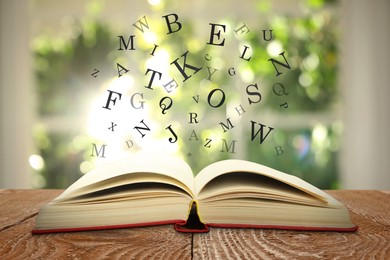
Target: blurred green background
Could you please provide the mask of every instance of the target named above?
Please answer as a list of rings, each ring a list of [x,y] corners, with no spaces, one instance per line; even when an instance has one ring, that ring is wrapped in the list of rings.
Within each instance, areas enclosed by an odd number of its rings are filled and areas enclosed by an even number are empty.
[[[37,188],[65,188],[93,167],[95,158],[91,156],[91,143],[105,144],[104,135],[123,144],[127,140],[135,137],[128,132],[114,137],[106,128],[110,126],[111,116],[91,119],[91,111],[104,113],[100,97],[118,81],[116,64],[119,63],[130,70],[121,80],[133,85],[133,93],[141,92],[149,77],[144,77],[153,42],[158,42],[159,51],[164,50],[170,62],[189,49],[191,64],[201,64],[206,74],[205,52],[213,56],[212,65],[222,71],[234,66],[237,74],[234,78],[226,73],[216,74],[211,83],[199,76],[194,81],[188,80],[172,97],[175,107],[164,116],[162,130],[172,121],[181,138],[173,149],[187,160],[196,172],[210,162],[233,157],[251,160],[298,176],[323,189],[339,188],[338,156],[342,124],[338,116],[340,92],[337,85],[339,57],[338,44],[338,21],[334,12],[334,7],[338,1],[303,1],[298,6],[300,15],[287,15],[273,11],[272,1],[258,1],[255,7],[258,17],[255,24],[242,17],[228,14],[224,17],[214,17],[213,21],[200,21],[195,17],[179,17],[183,27],[180,32],[168,36],[161,16],[170,13],[172,2],[150,1],[150,13],[147,17],[152,33],[143,36],[131,25],[143,15],[129,17],[127,30],[119,29],[100,19],[102,11],[110,3],[102,1],[91,1],[86,5],[84,19],[76,20],[69,17],[64,20],[62,30],[55,35],[47,34],[38,35],[33,39],[34,62],[38,97],[40,123],[36,124],[33,130],[37,153],[31,158],[30,163],[36,172],[34,184]],[[226,24],[231,30],[226,34],[227,46],[221,48],[206,45],[202,35],[209,35],[208,22]],[[205,98],[196,104],[191,96],[198,94],[203,98],[213,88],[225,88],[227,100],[223,106],[211,112]],[[275,128],[263,144],[250,140],[250,119]],[[226,122],[227,116],[241,103],[246,110],[241,120],[233,122],[238,125],[225,135],[220,136],[221,128],[217,122]],[[240,89],[252,83],[258,83],[262,96],[261,103],[249,107]],[[136,33],[137,50],[130,53],[118,51],[118,35],[128,36]],[[277,57],[283,50],[292,69],[281,69],[283,74],[275,78],[275,69],[267,59]],[[156,85],[153,93],[145,91],[144,98],[151,104],[157,104],[161,98],[167,95],[162,88]],[[238,59],[243,45],[251,46],[255,49],[249,63]],[[226,139],[228,144],[237,139],[237,153],[221,152],[221,139]],[[188,124],[188,112],[197,112],[203,123],[192,127]],[[245,22],[251,31],[241,38],[231,31]],[[113,111],[118,114],[123,124],[133,124],[131,113]],[[283,84],[288,95],[274,95],[272,88],[275,83]],[[273,38],[270,42],[262,39],[261,29],[273,29]],[[157,122],[162,118],[160,110],[148,111],[148,117]],[[212,149],[203,147],[204,139],[212,137],[215,144]],[[188,140],[195,128],[199,141],[194,143]],[[278,155],[275,148],[281,146],[284,154]],[[90,76],[94,69],[100,70],[97,77]],[[131,149],[142,149],[142,141]],[[199,32],[199,26],[203,26],[207,33]],[[279,105],[288,102],[287,110]],[[166,132],[155,138],[166,138]],[[103,133],[93,134],[99,127]],[[202,84],[201,89],[190,84]],[[182,86],[182,80],[178,77],[178,84]]]

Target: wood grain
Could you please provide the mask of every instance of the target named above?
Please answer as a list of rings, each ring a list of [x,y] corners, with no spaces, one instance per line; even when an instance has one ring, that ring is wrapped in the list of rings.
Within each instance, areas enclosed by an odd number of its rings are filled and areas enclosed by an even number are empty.
[[[328,259],[390,259],[390,191],[329,191],[329,193],[345,204],[350,210],[353,222],[359,226],[359,231],[354,233],[326,232],[310,232],[256,229],[224,229],[212,228],[209,233],[201,234],[185,234],[176,232],[171,225],[139,228],[84,232],[38,235],[32,236],[31,232],[38,209],[58,195],[61,191],[57,190],[0,190],[0,259],[193,259]]]
[[[141,228],[111,230],[40,235],[32,235],[31,231],[39,208],[60,194],[61,190],[0,190],[0,197],[0,259],[191,259],[191,248],[192,234],[185,234],[176,232],[172,225]]]
[[[141,228],[124,229],[100,231],[80,232],[56,234],[36,235],[31,235],[30,231],[33,225],[33,219],[29,219],[18,225],[8,229],[1,233],[0,251],[3,259],[191,259],[191,234],[177,233],[172,226],[160,226]]]
[[[33,216],[38,212],[39,208],[46,204],[60,194],[63,190],[34,190],[30,189],[22,190],[13,190],[0,190],[0,231],[6,228],[16,224],[24,220]]]
[[[359,225],[359,231],[354,233],[326,232],[309,232],[274,230],[236,229],[212,229],[209,234],[194,234],[194,259],[313,259],[332,259],[336,258],[347,259],[390,259],[390,194],[377,191],[330,191],[329,193],[344,203],[351,211],[351,216],[355,224]]]

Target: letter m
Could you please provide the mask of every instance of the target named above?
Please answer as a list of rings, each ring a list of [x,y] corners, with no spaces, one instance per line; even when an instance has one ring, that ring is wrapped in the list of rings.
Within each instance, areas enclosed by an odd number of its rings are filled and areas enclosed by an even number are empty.
[[[119,40],[119,46],[118,50],[135,50],[134,45],[134,39],[135,35],[130,35],[127,41],[127,43],[125,40],[123,36],[118,36]],[[132,48],[129,48],[129,44],[130,46]]]
[[[96,157],[100,157],[99,156],[102,158],[105,158],[104,152],[105,154],[105,149],[106,145],[105,144],[101,146],[99,150],[97,149],[97,145],[94,143],[92,143],[92,151],[91,156],[95,156],[96,153]]]
[[[235,153],[235,146],[236,140],[234,140],[230,143],[229,147],[226,140],[224,139],[222,139],[222,148],[220,152],[224,152],[227,151],[225,152]]]
[[[232,128],[234,128],[234,126],[231,122],[229,117],[227,120],[227,125],[226,125],[222,122],[220,122],[220,124],[222,128],[224,131],[224,133],[231,129]]]
[[[275,129],[271,127],[267,127],[269,128],[267,133],[266,133],[264,137],[264,127],[266,127],[266,125],[252,121],[251,122],[251,139],[252,143],[256,138],[258,134],[259,136],[260,144],[262,144],[272,130],[274,130]],[[255,127],[257,123],[260,127],[255,134]]]

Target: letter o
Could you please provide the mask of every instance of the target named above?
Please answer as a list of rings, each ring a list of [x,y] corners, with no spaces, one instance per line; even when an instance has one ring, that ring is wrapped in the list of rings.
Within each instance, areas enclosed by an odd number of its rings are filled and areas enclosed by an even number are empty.
[[[208,103],[211,107],[215,108],[219,107],[224,103],[225,99],[225,92],[224,94],[223,90],[219,89],[215,89],[211,91],[208,96]],[[222,95],[221,99],[218,104],[215,105],[211,104],[211,100],[213,96],[216,91],[218,91],[222,93]]]

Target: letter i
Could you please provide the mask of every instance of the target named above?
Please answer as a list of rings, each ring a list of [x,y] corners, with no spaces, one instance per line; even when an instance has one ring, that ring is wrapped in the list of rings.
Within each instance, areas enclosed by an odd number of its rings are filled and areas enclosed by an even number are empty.
[[[160,47],[158,45],[154,44],[154,47],[151,53],[149,54],[153,56],[154,56],[155,50],[158,48],[156,47]]]

